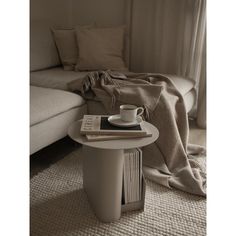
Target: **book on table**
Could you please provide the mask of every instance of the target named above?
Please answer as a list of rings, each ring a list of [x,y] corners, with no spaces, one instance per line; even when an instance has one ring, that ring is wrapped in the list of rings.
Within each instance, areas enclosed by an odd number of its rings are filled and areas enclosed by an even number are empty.
[[[146,129],[142,123],[136,126],[132,127],[118,127],[113,125],[109,123],[108,118],[108,116],[94,115],[84,115],[81,127],[80,133],[84,135],[86,135],[88,141],[110,140],[113,139],[133,138],[138,137],[148,137],[152,136],[152,133]]]
[[[125,139],[134,138],[151,137],[152,135],[152,134],[149,130],[145,129],[146,131],[146,133],[137,135],[138,134],[134,134],[130,133],[132,134],[120,135],[121,134],[116,135],[106,134],[108,135],[102,134],[86,134],[86,137],[88,141],[101,141],[112,140]]]

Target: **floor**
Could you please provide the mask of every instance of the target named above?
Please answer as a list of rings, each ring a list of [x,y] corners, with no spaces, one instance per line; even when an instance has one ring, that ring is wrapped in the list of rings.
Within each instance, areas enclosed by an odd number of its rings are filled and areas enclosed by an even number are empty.
[[[62,139],[45,148],[34,154],[30,156],[30,178],[31,178],[36,175],[40,172],[47,168],[51,165],[62,159],[71,152],[81,146],[77,143],[72,140],[68,137],[66,137]],[[190,127],[190,131],[189,142],[193,144],[197,144],[199,145],[206,146],[206,130],[204,129],[199,129],[196,124],[194,120],[190,120],[189,123]]]
[[[62,159],[67,155],[76,149],[81,146],[81,145],[75,142],[67,136],[67,137],[64,138],[54,143],[35,153],[30,156],[30,178],[47,168],[51,165]]]

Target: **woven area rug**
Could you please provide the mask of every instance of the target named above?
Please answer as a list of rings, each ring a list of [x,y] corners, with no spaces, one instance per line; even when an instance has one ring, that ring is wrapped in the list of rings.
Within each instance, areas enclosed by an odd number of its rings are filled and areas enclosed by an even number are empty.
[[[73,152],[60,161],[50,167],[32,178],[30,185],[30,201],[31,207],[30,218],[31,236],[66,235],[77,235],[81,236],[86,235],[134,235],[147,236],[154,235],[167,236],[192,235],[197,236],[206,235],[206,201],[204,198],[192,195],[176,190],[171,190],[148,180],[147,180],[145,208],[143,212],[139,211],[135,211],[122,214],[121,220],[111,223],[105,223],[99,222],[91,209],[85,193],[83,190],[82,167],[82,160],[81,147]]]

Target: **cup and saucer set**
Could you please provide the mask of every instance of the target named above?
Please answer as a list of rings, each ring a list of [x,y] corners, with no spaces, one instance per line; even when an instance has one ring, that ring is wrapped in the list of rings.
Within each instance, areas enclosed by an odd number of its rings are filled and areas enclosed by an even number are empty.
[[[115,126],[122,127],[133,127],[138,125],[142,123],[143,120],[141,116],[143,114],[144,110],[142,107],[138,107],[134,105],[121,105],[120,108],[120,114],[109,116],[108,121],[111,124]]]

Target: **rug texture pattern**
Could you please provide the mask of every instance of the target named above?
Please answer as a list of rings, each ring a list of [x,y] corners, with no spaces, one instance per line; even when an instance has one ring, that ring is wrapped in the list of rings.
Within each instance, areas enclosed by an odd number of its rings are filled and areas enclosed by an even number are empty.
[[[198,196],[188,194],[178,190],[172,190],[147,180],[145,208],[143,212],[139,211],[135,211],[122,214],[121,219],[115,222],[109,223],[105,223],[99,222],[91,209],[85,193],[83,190],[82,167],[82,158],[81,147],[73,152],[60,161],[50,167],[32,178],[30,185],[30,202],[31,206],[30,219],[30,226],[31,236],[68,235],[74,236],[75,235],[115,235],[119,236],[124,235],[133,235],[148,236],[152,235],[169,236],[177,236],[181,235],[196,236],[206,235],[206,199]]]

